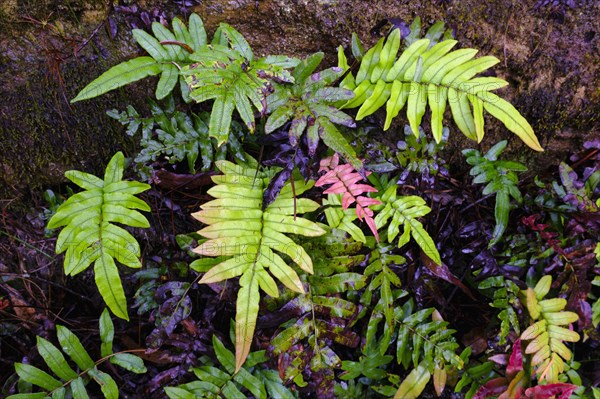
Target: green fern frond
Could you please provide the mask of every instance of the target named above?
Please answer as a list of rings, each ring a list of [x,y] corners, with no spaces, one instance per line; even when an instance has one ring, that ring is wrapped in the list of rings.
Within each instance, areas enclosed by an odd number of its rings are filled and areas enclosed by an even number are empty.
[[[511,161],[501,161],[497,158],[507,146],[507,141],[503,140],[492,147],[485,155],[481,155],[479,151],[474,149],[466,149],[461,152],[467,157],[466,162],[471,166],[470,175],[474,177],[473,182],[479,184],[487,183],[482,193],[485,195],[496,194],[495,211],[495,218],[496,224],[490,241],[488,245],[490,248],[500,240],[505,231],[509,221],[509,215],[511,206],[510,201],[511,197],[520,204],[523,200],[518,186],[519,180],[517,173],[527,171],[526,167],[520,163]]]
[[[209,126],[210,114],[206,112],[197,113],[176,111],[174,99],[169,95],[162,106],[152,99],[148,99],[148,104],[153,116],[142,118],[132,106],[128,106],[127,111],[119,112],[113,110],[106,113],[111,117],[127,127],[127,134],[134,135],[141,128],[140,151],[134,160],[136,169],[144,180],[149,181],[154,177],[154,164],[159,158],[163,158],[171,164],[187,161],[188,168],[191,174],[196,173],[196,165],[199,157],[201,161],[200,171],[205,172],[211,171],[214,160],[225,159],[228,154],[241,161],[245,162],[245,153],[242,148],[240,140],[244,132],[243,128],[237,121],[232,121],[228,142],[218,147],[215,139],[209,136]]]
[[[115,261],[132,268],[140,268],[140,247],[136,239],[127,231],[113,223],[119,223],[127,226],[145,228],[150,227],[147,219],[137,210],[150,211],[150,206],[134,195],[150,189],[149,185],[133,181],[123,181],[124,155],[120,151],[113,157],[107,166],[103,180],[90,174],[72,170],[65,173],[66,177],[74,183],[86,190],[72,196],[60,206],[47,225],[50,229],[65,226],[59,235],[56,244],[56,253],[66,252],[64,266],[66,275],[73,276],[85,270],[93,263],[96,284],[104,300],[110,309],[116,316],[128,320],[127,303]]]
[[[308,57],[297,65],[292,73],[294,80],[294,85],[278,85],[269,106],[273,111],[265,125],[265,133],[269,134],[282,126],[291,119],[289,131],[290,144],[294,147],[299,145],[302,135],[306,133],[309,157],[314,155],[320,140],[336,152],[340,154],[358,170],[362,169],[362,163],[357,157],[353,148],[335,126],[335,124],[351,127],[357,126],[352,118],[334,106],[335,103],[351,99],[354,95],[351,90],[331,86],[344,72],[339,68],[331,68],[318,72],[314,72],[324,57],[324,53],[318,52]]]
[[[287,399],[295,399],[294,394],[284,386],[278,374],[274,371],[261,369],[255,366],[268,360],[264,350],[249,354],[247,363],[237,371],[235,355],[229,351],[218,337],[213,336],[212,342],[219,365],[208,363],[203,366],[192,368],[197,380],[175,387],[164,387],[165,392],[170,399],[187,399],[223,397],[227,399],[234,398],[247,398],[249,393],[256,399],[278,398]]]
[[[343,108],[360,107],[356,119],[360,120],[376,111],[385,104],[387,113],[384,129],[388,130],[392,121],[404,107],[413,133],[418,135],[418,128],[428,106],[431,110],[431,126],[434,137],[438,143],[442,137],[443,117],[448,102],[457,127],[469,138],[480,142],[484,135],[484,124],[483,113],[484,109],[500,121],[534,150],[543,151],[531,126],[519,112],[509,103],[491,92],[507,85],[506,81],[493,77],[474,77],[500,61],[492,55],[474,59],[477,49],[462,49],[450,51],[458,43],[454,40],[443,40],[432,46],[430,39],[425,38],[415,41],[398,56],[401,40],[400,29],[395,29],[386,39],[382,39],[364,55],[355,78],[345,78],[343,87],[354,90],[355,97],[344,104]],[[339,66],[346,66],[345,57],[340,56]]]
[[[209,239],[195,249],[196,253],[210,257],[227,256],[226,260],[211,268],[201,279],[199,283],[213,283],[240,276],[240,289],[238,295],[236,317],[236,370],[240,369],[249,352],[257,318],[260,298],[259,287],[273,298],[279,295],[278,285],[267,270],[292,291],[303,293],[304,289],[302,282],[294,269],[288,265],[278,253],[285,254],[299,267],[307,273],[313,273],[312,260],[304,248],[288,237],[285,233],[308,236],[318,236],[326,233],[318,224],[295,215],[317,210],[320,204],[305,198],[294,198],[312,187],[314,182],[295,181],[293,188],[291,183],[285,184],[276,200],[263,210],[263,194],[269,183],[269,174],[255,170],[258,166],[237,165],[227,161],[217,161],[216,166],[224,174],[211,177],[216,185],[207,192],[216,199],[201,206],[202,210],[192,215],[207,226],[197,233]]]
[[[394,308],[394,323],[391,327],[384,323],[383,334],[378,330],[381,319],[381,300],[377,305],[368,325],[365,344],[362,349],[362,355],[358,361],[344,361],[342,367],[347,373],[342,375],[342,379],[353,379],[362,375],[377,382],[387,377],[397,387],[397,377],[393,379],[386,369],[393,356],[386,355],[393,339],[397,343],[395,356],[398,364],[411,371],[398,388],[387,385],[374,385],[370,387],[381,393],[400,398],[410,397],[415,399],[421,394],[433,374],[436,389],[443,390],[447,371],[462,369],[465,361],[455,353],[459,346],[454,336],[455,330],[447,329],[449,322],[443,321],[433,307],[414,312],[414,302],[410,300],[403,305]],[[394,290],[392,294],[393,301],[399,299],[409,294],[402,290]]]
[[[492,302],[488,304],[492,307],[502,310],[497,314],[500,321],[499,345],[506,345],[506,339],[512,328],[519,335],[520,331],[519,321],[514,306],[517,301],[517,296],[519,292],[519,288],[513,281],[502,276],[492,276],[482,281],[478,286],[478,290],[491,291],[487,295],[491,297]]]
[[[476,362],[468,363],[472,353],[472,349],[469,345],[461,352],[460,357],[466,366],[463,371],[460,379],[457,383],[454,390],[456,392],[460,392],[467,388],[465,394],[465,399],[472,399],[477,392],[485,383],[498,374],[494,371],[494,363],[490,361],[483,362],[483,363]]]
[[[79,338],[66,327],[57,325],[57,338],[62,351],[49,341],[41,337],[37,336],[37,348],[40,355],[50,370],[57,378],[38,368],[29,364],[15,363],[15,370],[21,380],[41,388],[46,392],[35,393],[22,393],[9,396],[7,399],[65,398],[63,397],[89,398],[86,386],[89,382],[88,374],[99,385],[103,396],[107,399],[117,399],[119,396],[117,384],[110,375],[99,370],[97,366],[106,360],[134,373],[145,373],[146,369],[141,358],[128,353],[113,353],[112,345],[114,336],[114,326],[109,313],[105,308],[100,318],[101,359],[95,362],[84,348]],[[76,366],[75,370],[64,356],[63,351]]]
[[[409,242],[411,236],[430,259],[437,264],[441,265],[441,259],[434,242],[431,237],[417,218],[424,216],[429,213],[431,209],[427,206],[422,198],[417,196],[402,196],[398,197],[396,193],[396,186],[392,185],[378,198],[385,204],[375,218],[375,223],[378,229],[381,229],[388,224],[387,235],[388,242],[393,242],[400,232],[400,226],[403,226],[403,232],[400,236],[398,243],[399,248]]]
[[[559,382],[560,375],[566,371],[565,362],[569,362],[572,358],[572,353],[563,342],[577,342],[580,338],[578,333],[568,328],[570,324],[576,322],[579,318],[576,313],[562,310],[567,306],[567,301],[562,298],[543,299],[549,292],[553,277],[546,275],[539,280],[535,287],[522,291],[523,301],[526,305],[533,322],[521,335],[522,341],[530,341],[525,348],[524,353],[532,356],[531,363],[536,372],[539,381],[545,381],[549,384]]]
[[[221,23],[214,37],[211,45],[204,46],[190,56],[194,63],[181,69],[191,91],[189,96],[198,103],[214,99],[209,126],[210,136],[216,138],[219,146],[228,140],[233,111],[235,109],[250,132],[254,132],[255,126],[254,109],[261,113],[266,112],[267,97],[273,90],[271,81],[293,82],[295,78],[286,70],[295,66],[299,60],[282,56],[271,56],[255,59],[250,46],[240,33],[225,23]]]
[[[343,210],[342,207],[341,194],[328,194],[327,199],[323,199],[324,212],[329,226],[333,229],[338,229],[347,232],[356,242],[366,243],[366,237],[360,228],[353,222],[358,218],[355,209],[350,208]]]
[[[81,90],[75,98],[71,100],[72,103],[96,97],[149,76],[160,75],[155,94],[157,99],[163,99],[172,91],[179,82],[184,100],[189,101],[189,90],[179,72],[180,67],[191,64],[190,54],[206,44],[206,34],[201,18],[196,14],[191,14],[187,27],[177,16],[172,21],[173,32],[158,22],[153,22],[152,27],[153,35],[139,29],[134,29],[132,33],[135,40],[149,55],[135,58],[112,67]]]

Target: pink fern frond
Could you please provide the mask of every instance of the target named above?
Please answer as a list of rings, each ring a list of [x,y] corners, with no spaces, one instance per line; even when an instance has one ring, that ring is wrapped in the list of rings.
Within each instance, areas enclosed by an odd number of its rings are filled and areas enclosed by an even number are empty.
[[[318,187],[329,185],[331,186],[324,191],[324,194],[342,194],[342,209],[346,211],[352,204],[356,203],[356,207],[355,211],[359,220],[366,222],[378,242],[379,240],[377,229],[373,217],[373,211],[367,207],[371,205],[377,205],[382,203],[377,199],[371,198],[361,195],[370,192],[377,192],[377,189],[367,184],[358,184],[364,178],[349,164],[339,164],[339,155],[335,153],[332,157],[321,160],[319,172],[323,171],[327,172],[316,181],[315,186]]]

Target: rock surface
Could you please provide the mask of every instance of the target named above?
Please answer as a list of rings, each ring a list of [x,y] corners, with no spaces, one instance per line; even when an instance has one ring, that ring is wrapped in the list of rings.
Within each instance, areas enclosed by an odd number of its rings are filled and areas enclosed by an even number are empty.
[[[141,53],[131,38],[131,27],[145,28],[151,20],[167,21],[176,14],[185,17],[194,10],[202,17],[210,34],[222,22],[227,22],[244,34],[257,54],[281,54],[305,56],[319,50],[329,54],[325,62],[334,64],[337,45],[347,46],[352,32],[356,32],[366,45],[372,45],[380,36],[372,30],[383,20],[400,18],[408,23],[416,16],[420,16],[425,26],[442,19],[454,32],[460,46],[477,48],[502,60],[494,69],[497,75],[509,81],[511,87],[501,90],[500,95],[513,103],[530,122],[547,151],[534,161],[540,169],[579,149],[583,140],[600,129],[600,4],[596,1],[503,1],[457,0],[423,1],[277,0],[130,1],[112,2],[76,0],[7,0],[0,5],[0,150],[0,206],[26,201],[32,193],[64,181],[63,171],[73,168],[98,173],[118,148],[133,154],[135,144],[116,123],[105,115],[105,111],[113,108],[122,109],[130,102],[140,109],[154,85],[146,81],[95,99],[70,105],[68,101],[83,87],[109,67]],[[482,147],[487,148],[498,140],[512,135],[490,118]],[[512,153],[521,159],[535,156],[512,137]],[[456,148],[471,147],[475,144],[462,139],[455,132],[450,144]]]

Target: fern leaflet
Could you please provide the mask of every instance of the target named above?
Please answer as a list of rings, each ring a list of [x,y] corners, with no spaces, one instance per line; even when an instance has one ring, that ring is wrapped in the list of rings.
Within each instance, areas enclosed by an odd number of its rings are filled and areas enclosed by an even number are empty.
[[[441,265],[441,259],[434,242],[421,223],[416,219],[429,213],[431,209],[425,205],[425,201],[420,196],[402,196],[398,197],[396,193],[396,186],[392,184],[379,198],[383,204],[379,206],[380,210],[375,219],[375,225],[380,229],[387,225],[389,219],[391,218],[387,231],[387,238],[390,243],[398,236],[400,225],[404,229],[398,241],[399,248],[406,244],[412,236],[420,247],[425,255],[438,265]]]

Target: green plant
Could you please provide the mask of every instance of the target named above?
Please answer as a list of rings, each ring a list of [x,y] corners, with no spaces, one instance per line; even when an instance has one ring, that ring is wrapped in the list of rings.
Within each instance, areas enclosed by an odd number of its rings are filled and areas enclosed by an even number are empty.
[[[559,382],[559,377],[565,370],[565,361],[571,361],[572,353],[562,341],[577,342],[580,338],[578,333],[565,327],[575,322],[580,318],[573,312],[563,311],[568,301],[562,298],[543,299],[549,292],[553,277],[546,275],[541,278],[533,288],[529,288],[522,292],[532,323],[521,335],[521,340],[530,341],[527,345],[524,352],[532,356],[531,363],[540,382],[553,383]]]
[[[478,50],[470,49],[451,50],[458,42],[454,40],[444,40],[434,45],[426,38],[415,41],[397,57],[401,40],[400,29],[394,29],[387,37],[380,39],[376,45],[364,54],[360,62],[360,67],[355,78],[350,71],[343,83],[343,87],[354,91],[355,97],[343,104],[342,108],[352,108],[360,106],[356,118],[360,120],[373,113],[386,104],[387,117],[384,126],[385,131],[389,128],[392,121],[405,105],[410,126],[414,134],[418,135],[418,129],[428,104],[431,109],[431,127],[434,138],[437,142],[441,141],[443,130],[443,115],[448,102],[457,127],[470,139],[481,141],[484,135],[484,109],[502,122],[511,131],[521,138],[532,150],[543,151],[530,125],[511,104],[491,92],[507,85],[506,81],[493,77],[473,77],[499,62],[497,58],[489,56],[473,59]],[[339,65],[346,70],[348,64],[343,51],[338,51]]]
[[[469,387],[465,393],[465,399],[472,399],[479,389],[482,386],[496,374],[493,370],[494,368],[494,363],[487,361],[482,363],[478,363],[473,361],[469,362],[470,357],[472,353],[472,348],[468,346],[461,352],[460,357],[466,366],[465,366],[460,379],[456,384],[454,391],[459,392],[463,391],[465,387]]]
[[[341,368],[341,357],[337,348],[341,346],[352,348],[358,347],[360,336],[351,329],[359,316],[361,306],[352,301],[358,291],[365,287],[366,277],[360,273],[352,271],[365,259],[364,255],[356,254],[359,249],[352,246],[352,241],[338,235],[326,235],[313,239],[309,239],[302,245],[313,255],[315,275],[306,276],[307,293],[298,295],[293,298],[282,298],[283,306],[260,318],[262,324],[279,324],[278,332],[270,339],[269,352],[277,356],[282,376],[285,381],[292,381],[300,387],[313,386],[318,397],[332,397],[334,388],[335,378],[334,370]],[[344,250],[338,255],[331,248],[339,244]]]
[[[51,189],[47,189],[43,194],[43,198],[46,203],[48,207],[44,207],[42,212],[39,213],[38,217],[45,223],[53,216],[60,205],[65,201],[65,197],[61,196],[57,196],[55,192]],[[45,236],[50,238],[53,234],[53,231],[46,226],[45,229]],[[73,191],[69,188],[67,188],[67,193],[66,197],[73,195]]]
[[[273,111],[265,123],[265,133],[269,134],[282,126],[291,119],[289,130],[289,141],[293,147],[297,148],[305,131],[309,156],[314,156],[320,139],[329,147],[336,152],[342,155],[359,171],[362,167],[362,163],[356,156],[354,149],[333,124],[338,124],[352,128],[356,126],[353,118],[333,106],[336,102],[350,100],[354,95],[353,91],[330,86],[344,73],[340,68],[331,68],[314,73],[324,56],[323,52],[317,52],[296,65],[292,73],[294,80],[294,85],[279,84],[275,86],[275,93],[269,97],[269,108]]]
[[[212,177],[215,186],[207,192],[216,199],[201,205],[202,210],[192,215],[197,219],[208,226],[197,232],[209,240],[202,243],[194,251],[199,254],[211,257],[223,256],[228,257],[209,269],[199,283],[213,283],[241,276],[236,311],[236,370],[240,369],[250,351],[260,300],[259,287],[273,298],[279,296],[279,289],[274,279],[268,274],[267,269],[290,290],[301,293],[305,292],[302,282],[295,271],[274,250],[285,255],[306,273],[313,273],[312,260],[303,248],[288,237],[284,233],[308,236],[321,236],[325,231],[315,223],[295,215],[319,209],[319,204],[307,198],[294,198],[312,187],[313,182],[306,183],[301,180],[292,181],[284,185],[278,197],[263,210],[263,195],[269,181],[269,173],[257,171],[258,165],[254,162],[244,165],[237,165],[227,161],[217,161],[216,166],[224,175]]]
[[[522,196],[518,187],[519,179],[515,172],[522,172],[528,170],[525,166],[517,162],[511,161],[499,161],[498,157],[506,147],[507,141],[504,140],[493,146],[483,157],[478,150],[472,149],[463,150],[467,163],[472,166],[469,175],[474,176],[473,183],[478,184],[487,184],[483,190],[483,195],[487,195],[496,194],[495,209],[495,216],[496,224],[490,241],[488,246],[491,247],[497,243],[504,233],[509,221],[510,206],[510,196],[520,204],[522,201]]]
[[[381,318],[371,318],[367,327],[366,342],[362,350],[363,354],[358,362],[348,361],[343,361],[342,368],[349,372],[341,378],[350,380],[362,374],[373,380],[381,380],[386,377],[392,382],[397,381],[397,376],[390,375],[376,368],[384,366],[394,358],[385,356],[392,341],[384,336],[394,335],[396,342],[395,355],[397,362],[410,371],[397,389],[387,385],[380,385],[373,389],[385,395],[395,392],[394,398],[418,398],[433,375],[434,385],[440,395],[446,384],[447,369],[462,369],[465,361],[455,353],[459,346],[454,337],[455,330],[446,328],[449,323],[442,320],[438,312],[432,308],[415,311],[413,301],[409,300],[402,306],[396,306],[394,310],[395,324],[391,329],[385,327],[383,339],[375,339]],[[406,295],[406,293],[395,294],[395,299]]]
[[[60,206],[47,225],[49,229],[65,226],[60,233],[56,242],[56,253],[66,252],[64,263],[65,275],[75,276],[94,263],[94,274],[96,285],[109,308],[116,316],[128,320],[127,303],[115,259],[120,263],[132,268],[141,268],[139,242],[127,231],[113,223],[117,222],[126,226],[146,228],[150,226],[146,218],[136,210],[149,211],[151,207],[134,195],[150,189],[149,185],[143,183],[122,180],[124,167],[124,155],[119,151],[108,163],[103,180],[91,174],[73,170],[65,173],[67,178],[85,190],[72,196]]]
[[[240,142],[243,132],[241,127],[237,122],[232,121],[228,142],[217,148],[216,139],[209,137],[209,115],[206,111],[199,114],[192,112],[184,112],[176,110],[173,96],[167,96],[164,108],[150,98],[148,102],[153,116],[143,119],[132,106],[128,106],[127,111],[119,112],[113,110],[108,112],[109,116],[127,126],[127,133],[131,136],[135,135],[141,126],[140,144],[142,148],[135,158],[136,168],[144,180],[151,182],[154,170],[153,165],[159,158],[165,158],[169,164],[175,164],[186,160],[189,173],[196,173],[197,160],[199,156],[202,162],[199,171],[206,172],[212,170],[213,162],[225,158],[229,154],[242,161],[246,160]]]
[[[233,353],[229,351],[217,336],[213,336],[212,341],[216,357],[220,364],[215,366],[207,359],[203,359],[206,365],[192,368],[197,380],[175,387],[165,387],[165,392],[170,399],[222,398],[243,398],[248,397],[243,391],[249,392],[257,399],[275,398],[288,399],[297,398],[292,392],[284,386],[278,374],[271,370],[266,370],[256,367],[268,360],[264,350],[249,354],[246,362],[242,368],[237,369],[235,357]]]
[[[441,259],[438,251],[431,237],[417,218],[424,216],[429,213],[431,209],[425,204],[425,200],[418,196],[397,196],[397,187],[392,185],[378,198],[384,204],[373,207],[379,211],[375,219],[375,225],[380,229],[387,225],[387,239],[391,244],[398,235],[400,227],[403,226],[403,231],[398,240],[398,246],[399,248],[407,244],[412,236],[423,252],[426,255],[437,265],[441,265]]]
[[[196,62],[181,69],[190,90],[190,97],[198,103],[214,99],[209,124],[209,135],[217,139],[217,146],[227,142],[233,111],[235,108],[251,134],[256,129],[253,108],[262,114],[267,112],[267,97],[273,90],[271,80],[293,83],[295,78],[285,69],[294,67],[299,60],[283,56],[269,56],[255,59],[251,48],[243,36],[229,25],[221,23],[215,34],[211,45],[202,47],[189,57]]]
[[[123,352],[113,353],[114,326],[109,313],[105,308],[99,320],[99,325],[101,344],[100,353],[103,358],[94,361],[75,334],[65,327],[60,325],[56,325],[57,339],[63,351],[44,338],[37,336],[37,348],[40,355],[50,370],[58,379],[31,364],[15,363],[15,370],[23,382],[42,388],[45,392],[32,393],[30,385],[28,393],[22,393],[9,396],[7,399],[35,399],[72,397],[77,398],[90,398],[85,387],[90,381],[90,377],[99,385],[104,397],[108,399],[117,399],[119,395],[117,384],[110,375],[98,369],[98,366],[107,360],[129,371],[140,374],[147,372],[142,359],[130,353]],[[74,370],[65,358],[62,351],[78,366],[78,371]]]
[[[502,276],[493,276],[479,282],[478,289],[485,292],[492,300],[490,306],[501,310],[497,316],[500,321],[499,345],[506,345],[506,339],[512,328],[517,334],[520,334],[520,329],[518,317],[514,307],[518,301],[519,287],[512,281]]]
[[[442,134],[442,139],[438,142],[428,141],[424,131],[420,126],[418,135],[413,134],[410,126],[406,125],[404,129],[405,138],[397,143],[398,149],[395,155],[397,161],[402,170],[400,180],[405,181],[407,176],[411,173],[436,175],[440,171],[444,172],[444,161],[438,154],[444,147],[448,139],[449,129],[444,127]]]
[[[149,76],[160,75],[155,94],[157,99],[162,99],[169,95],[179,81],[183,98],[189,101],[189,88],[180,75],[180,69],[184,66],[192,63],[191,54],[206,45],[206,34],[201,18],[196,14],[191,14],[189,19],[188,28],[178,17],[172,20],[173,31],[171,31],[158,22],[152,22],[153,36],[140,29],[133,29],[132,33],[136,41],[150,56],[141,56],[114,66],[86,86],[71,102],[75,102],[93,98],[115,89],[134,82]]]

